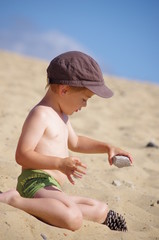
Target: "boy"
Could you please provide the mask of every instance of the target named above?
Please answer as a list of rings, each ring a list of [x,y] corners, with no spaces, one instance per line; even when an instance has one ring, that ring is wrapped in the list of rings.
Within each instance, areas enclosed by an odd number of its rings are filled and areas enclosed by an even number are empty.
[[[25,211],[35,216],[45,222],[55,226],[68,229],[74,231],[81,227],[83,219],[85,219],[105,224],[112,230],[126,231],[127,227],[124,218],[108,208],[107,204],[93,199],[75,196],[69,196],[62,191],[62,186],[66,178],[74,185],[74,178],[81,178],[86,172],[86,167],[78,157],[69,157],[68,149],[75,152],[86,153],[107,153],[110,165],[112,165],[112,158],[116,155],[123,155],[128,157],[132,163],[132,158],[130,154],[120,149],[103,142],[98,141],[82,136],[77,136],[72,127],[68,117],[87,105],[87,101],[95,94],[101,97],[107,98],[113,95],[112,91],[104,84],[102,73],[96,61],[89,56],[83,53],[75,51],[71,51],[60,55],[52,60],[47,70],[48,84],[48,89],[44,97],[31,111],[25,121],[16,151],[16,162],[22,166],[22,173],[18,178],[17,191],[13,190],[0,194],[0,201]]]

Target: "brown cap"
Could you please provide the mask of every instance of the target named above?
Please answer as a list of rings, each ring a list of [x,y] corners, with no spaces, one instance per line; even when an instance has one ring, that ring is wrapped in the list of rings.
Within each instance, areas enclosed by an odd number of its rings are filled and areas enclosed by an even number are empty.
[[[72,86],[77,87],[84,87],[90,90],[97,95],[104,98],[108,98],[112,96],[114,94],[113,93],[105,84],[101,70],[99,66],[95,60],[89,56],[81,52],[77,51],[71,51],[62,54],[54,58],[50,63],[50,64],[47,69],[47,74],[49,81],[50,84],[59,84]]]

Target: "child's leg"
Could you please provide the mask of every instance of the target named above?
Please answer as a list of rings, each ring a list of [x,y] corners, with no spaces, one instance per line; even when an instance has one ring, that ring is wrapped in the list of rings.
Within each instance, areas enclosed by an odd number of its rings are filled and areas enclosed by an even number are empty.
[[[80,197],[73,197],[71,198],[79,207],[83,215],[86,219],[101,223],[105,224],[107,226],[112,230],[121,231],[127,231],[127,225],[125,220],[123,216],[111,210],[108,213],[108,208],[107,204],[104,203],[93,199],[91,199]]]
[[[107,214],[108,210],[108,206],[106,203],[98,201],[93,199],[82,197],[75,196],[71,196],[65,195],[65,199],[67,199],[69,203],[70,202],[71,202],[77,205],[77,206],[80,210],[82,214],[84,219],[90,220],[95,222],[102,223],[105,221]],[[45,189],[41,189],[36,193],[34,197],[37,198],[55,198],[61,201],[61,195],[57,194],[55,195],[53,190],[52,192],[52,186],[48,186],[50,187],[45,187]]]
[[[69,197],[64,193],[52,187],[46,187],[45,189],[41,189],[35,194],[34,198],[22,198],[16,190],[9,191],[0,195],[0,202],[3,202],[20,209],[25,211],[31,214],[52,225],[68,229],[73,231],[79,229],[82,224],[82,219],[84,218],[104,224],[113,230],[123,231],[127,230],[125,219],[120,215],[111,210],[109,212],[106,204],[95,200],[81,197]]]
[[[16,190],[14,190],[3,193],[0,194],[0,202],[3,202],[22,210],[30,214],[39,218],[45,222],[55,226],[68,229],[73,231],[78,229],[81,227],[83,218],[82,214],[80,210],[74,202],[69,199],[68,198],[63,192],[59,191],[56,190],[52,188],[51,192],[52,198],[43,197],[39,198],[22,198]],[[39,191],[43,192],[43,189],[39,190]],[[44,193],[46,192],[45,190]]]
[[[102,223],[105,221],[108,211],[108,205],[106,203],[93,199],[83,197],[73,196],[72,195],[71,199],[73,202],[77,204],[81,211],[83,215],[84,219],[90,220],[95,222]]]

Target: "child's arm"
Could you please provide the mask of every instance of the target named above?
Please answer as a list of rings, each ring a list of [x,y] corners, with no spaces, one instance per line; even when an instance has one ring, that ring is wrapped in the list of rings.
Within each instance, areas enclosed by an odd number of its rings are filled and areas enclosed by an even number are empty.
[[[115,147],[110,144],[92,139],[89,138],[84,136],[77,136],[72,127],[70,123],[71,122],[68,122],[69,136],[69,140],[68,145],[70,150],[75,152],[86,153],[107,153],[108,155],[108,159],[110,164],[112,165],[112,158],[116,155],[122,155],[127,156],[130,160],[132,163],[132,156],[127,152],[119,148]]]
[[[36,151],[36,147],[41,138],[45,131],[47,126],[47,115],[38,108],[34,108],[28,116],[24,124],[20,138],[18,144],[16,152],[16,159],[17,163],[21,165],[22,167],[30,169],[57,169],[59,165],[60,161],[60,158],[56,157],[48,156],[41,154]]]

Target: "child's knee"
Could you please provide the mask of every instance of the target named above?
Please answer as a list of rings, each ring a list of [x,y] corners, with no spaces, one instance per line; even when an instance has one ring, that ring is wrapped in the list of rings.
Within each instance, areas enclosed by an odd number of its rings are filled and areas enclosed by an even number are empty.
[[[67,228],[70,230],[75,231],[81,228],[83,220],[83,217],[81,211],[77,209],[73,210],[75,209],[70,209],[68,212],[67,220],[65,221],[67,221],[66,225],[67,223]]]
[[[95,221],[100,223],[104,222],[105,219],[107,215],[108,211],[108,205],[106,203],[102,202],[98,202],[96,206],[96,217]]]

